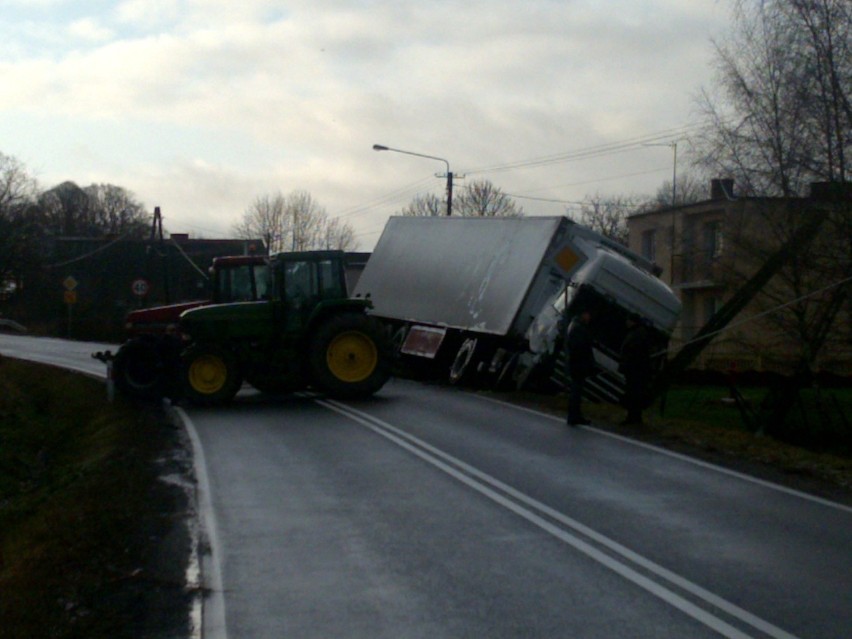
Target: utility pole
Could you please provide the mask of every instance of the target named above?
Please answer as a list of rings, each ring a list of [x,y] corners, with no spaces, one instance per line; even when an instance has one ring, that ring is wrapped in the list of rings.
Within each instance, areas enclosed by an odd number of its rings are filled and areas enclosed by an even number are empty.
[[[167,248],[164,241],[161,210],[159,206],[155,207],[150,239],[152,250],[155,241],[158,241],[159,247],[162,251],[161,257],[163,258],[163,277],[165,300],[167,304],[171,303],[169,279],[169,257]],[[157,251],[158,256],[161,253]]]
[[[453,175],[452,171],[449,171],[449,166],[448,164],[447,179],[447,211],[446,215],[450,217],[452,210],[453,184]]]

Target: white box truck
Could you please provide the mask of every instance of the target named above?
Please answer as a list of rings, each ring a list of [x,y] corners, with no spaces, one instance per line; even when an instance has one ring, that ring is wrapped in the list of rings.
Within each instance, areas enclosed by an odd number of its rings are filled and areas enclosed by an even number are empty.
[[[626,332],[627,315],[638,315],[648,327],[657,353],[664,350],[682,307],[673,292],[657,277],[658,267],[625,247],[564,217],[485,218],[481,217],[390,217],[353,293],[372,300],[372,314],[387,325],[398,353],[404,358],[426,358],[444,369],[452,382],[470,381],[498,387],[520,387],[534,380],[564,381],[562,345],[566,323],[581,305],[595,308],[595,321],[592,327],[598,373],[587,384],[594,396],[618,402],[624,382],[617,371],[620,347]]]

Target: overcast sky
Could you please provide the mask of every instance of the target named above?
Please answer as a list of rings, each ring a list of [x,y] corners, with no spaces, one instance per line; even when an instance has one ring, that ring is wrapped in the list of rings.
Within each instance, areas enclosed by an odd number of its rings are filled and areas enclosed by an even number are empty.
[[[589,194],[653,194],[672,173],[672,148],[637,144],[651,139],[664,144],[695,124],[694,95],[711,81],[712,38],[724,37],[730,15],[728,0],[129,0],[122,2],[74,0],[0,0],[0,152],[20,159],[45,189],[69,179],[80,185],[109,182],[129,189],[150,210],[160,205],[169,231],[224,238],[258,195],[306,189],[333,217],[341,216],[355,227],[361,250],[371,250],[387,218],[418,194],[443,192],[443,162],[372,149],[373,143],[444,158],[457,175],[456,194],[473,179],[487,179],[517,199],[528,215],[563,215],[566,205],[544,200],[577,201]]]

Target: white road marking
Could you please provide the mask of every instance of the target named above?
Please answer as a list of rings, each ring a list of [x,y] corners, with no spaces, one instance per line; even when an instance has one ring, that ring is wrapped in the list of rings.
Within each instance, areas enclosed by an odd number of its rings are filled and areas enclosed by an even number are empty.
[[[223,582],[220,560],[221,554],[216,520],[212,505],[210,488],[205,455],[195,426],[185,411],[179,407],[173,407],[183,422],[192,445],[194,465],[198,489],[198,507],[209,548],[209,570],[204,571],[206,584],[211,593],[205,598],[202,619],[202,636],[206,639],[227,639],[227,632]]]
[[[755,477],[676,452],[591,426],[580,426],[580,428],[641,448],[674,458],[688,463],[777,491],[842,511],[852,513],[852,507]],[[479,399],[563,423],[565,419],[553,415],[493,398],[471,393],[470,395]]]
[[[751,636],[661,584],[640,573],[627,562],[652,574],[774,639],[797,639],[793,635],[653,562],[579,522],[545,505],[487,474],[380,419],[336,401],[316,399],[317,403],[356,422],[406,450],[548,533],[720,634],[731,639],[749,639]],[[565,529],[575,531],[624,560],[619,560]]]

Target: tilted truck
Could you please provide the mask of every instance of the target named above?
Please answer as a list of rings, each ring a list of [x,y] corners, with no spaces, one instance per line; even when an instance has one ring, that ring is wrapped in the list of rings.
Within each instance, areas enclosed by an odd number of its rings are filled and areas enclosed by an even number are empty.
[[[598,373],[586,384],[594,396],[618,402],[623,391],[623,379],[618,372],[619,353],[626,331],[626,318],[637,314],[649,328],[655,353],[664,350],[680,312],[680,301],[658,277],[655,265],[625,247],[563,217],[484,218],[462,217],[392,217],[388,222],[353,293],[372,302],[372,315],[387,326],[397,353],[404,359],[424,358],[448,373],[451,382],[471,381],[496,387],[517,388],[536,380],[559,379],[564,373],[562,346],[565,323],[583,306],[595,309],[592,329]]]
[[[276,254],[269,263],[271,277],[267,299],[203,306],[185,311],[180,317],[179,327],[184,346],[180,355],[179,376],[184,396],[194,403],[215,404],[227,402],[236,394],[244,380],[262,391],[283,392],[312,388],[337,398],[349,399],[369,396],[381,388],[390,375],[389,353],[383,329],[366,312],[371,304],[368,300],[348,298],[346,277],[346,255],[341,251],[307,251]]]

